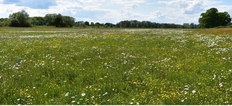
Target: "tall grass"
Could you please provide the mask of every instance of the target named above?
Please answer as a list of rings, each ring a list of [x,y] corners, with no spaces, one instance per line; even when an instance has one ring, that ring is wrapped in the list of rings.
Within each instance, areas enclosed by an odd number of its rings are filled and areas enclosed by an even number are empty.
[[[47,28],[4,28],[0,29],[0,90],[0,104],[91,104],[180,104],[232,104],[232,86],[231,82],[232,78],[232,61],[231,57],[232,47],[232,34],[230,29],[225,30],[221,29],[190,30],[156,29],[69,29]]]

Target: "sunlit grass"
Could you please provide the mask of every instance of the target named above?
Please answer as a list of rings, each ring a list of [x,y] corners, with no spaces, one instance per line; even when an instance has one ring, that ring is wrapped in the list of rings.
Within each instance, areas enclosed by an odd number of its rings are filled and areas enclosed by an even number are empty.
[[[191,104],[231,104],[232,98],[232,84],[231,86],[232,62],[231,56],[232,48],[232,34],[229,29],[209,29],[193,30],[163,29],[86,29],[41,27],[39,28],[0,28],[0,87],[3,90],[0,93],[0,103],[3,104],[96,104]]]

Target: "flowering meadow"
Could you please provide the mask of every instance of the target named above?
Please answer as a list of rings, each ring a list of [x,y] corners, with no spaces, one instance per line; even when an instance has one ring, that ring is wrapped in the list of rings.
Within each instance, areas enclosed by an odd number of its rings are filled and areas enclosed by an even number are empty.
[[[68,28],[34,27],[36,28],[0,28],[0,104],[28,105],[35,104],[46,105],[50,104],[54,105],[59,104],[66,105],[105,105],[112,104],[110,105],[121,104],[130,105],[181,104],[186,104],[197,105],[210,104],[225,105],[232,104],[232,29],[199,29],[195,30],[173,29],[96,29],[86,28],[87,29]]]

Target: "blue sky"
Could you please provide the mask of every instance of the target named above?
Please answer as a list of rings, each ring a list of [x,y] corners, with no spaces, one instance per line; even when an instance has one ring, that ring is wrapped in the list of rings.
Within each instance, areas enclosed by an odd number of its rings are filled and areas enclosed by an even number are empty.
[[[201,13],[212,7],[216,7],[220,11],[227,11],[232,16],[232,0],[0,0],[0,17],[8,17],[11,13],[19,11],[23,9],[27,11],[30,16],[44,16],[50,13],[60,13],[63,15],[68,15],[74,17],[78,21],[83,21],[98,22],[102,23],[109,22],[116,23],[122,20],[130,20],[149,21],[163,23],[174,23],[178,24],[189,23],[198,23],[198,19]]]

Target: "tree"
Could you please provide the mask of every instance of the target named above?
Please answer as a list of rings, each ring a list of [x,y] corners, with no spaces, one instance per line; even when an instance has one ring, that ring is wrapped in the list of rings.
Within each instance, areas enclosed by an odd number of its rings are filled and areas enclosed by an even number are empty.
[[[7,18],[0,18],[0,27],[7,26],[10,24],[10,20]]]
[[[68,16],[64,16],[60,14],[48,14],[46,15],[45,15],[44,19],[45,21],[47,26],[51,26],[62,27],[72,27],[75,23],[75,18]]]
[[[38,17],[31,17],[29,20],[30,23],[34,26],[42,26],[46,25],[46,23],[44,19],[44,17],[40,17],[36,16]]]
[[[62,26],[63,22],[63,18],[61,14],[59,14],[57,15],[56,16],[54,21],[54,25],[57,27],[62,27],[63,25]]]
[[[226,26],[230,24],[231,20],[230,15],[229,16],[228,12],[221,12],[223,13],[218,13],[218,15],[221,20],[219,21],[222,26]]]
[[[85,22],[83,21],[78,21],[77,23],[76,21],[76,26],[79,27],[85,27]]]
[[[29,16],[27,12],[23,10],[22,11],[14,13],[9,15],[9,17],[10,21],[11,19],[10,24],[9,26],[14,27],[30,27],[31,25],[28,20],[29,20]]]
[[[47,26],[55,26],[54,22],[57,15],[58,14],[46,14],[44,18],[45,21]]]
[[[101,25],[99,22],[96,22],[95,25],[99,28]]]
[[[62,17],[63,19],[63,23],[62,27],[72,27],[75,23],[75,18],[68,16],[64,16]]]
[[[90,25],[88,21],[86,21],[84,22],[86,26],[89,26]]]
[[[200,27],[205,28],[210,28],[220,26],[224,26],[228,25],[231,21],[230,15],[226,12],[217,12],[219,11],[215,8],[212,8],[208,9],[205,13],[201,13],[199,20],[199,23]]]

